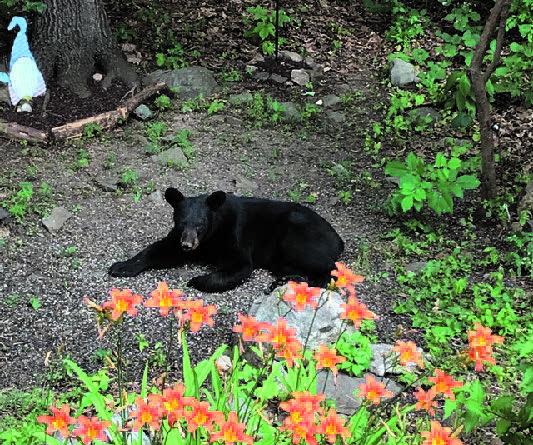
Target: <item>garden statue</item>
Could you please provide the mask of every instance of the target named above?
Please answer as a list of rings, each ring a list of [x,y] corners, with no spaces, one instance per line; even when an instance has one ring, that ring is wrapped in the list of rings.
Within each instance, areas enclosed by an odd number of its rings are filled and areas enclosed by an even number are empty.
[[[11,30],[18,26],[19,30],[13,43],[9,67],[9,73],[0,72],[0,82],[7,83],[12,104],[17,106],[17,112],[32,112],[31,102],[32,98],[42,95],[46,92],[46,85],[44,79],[30,50],[26,33],[27,27],[27,22],[25,18],[21,17],[13,17],[7,29]]]

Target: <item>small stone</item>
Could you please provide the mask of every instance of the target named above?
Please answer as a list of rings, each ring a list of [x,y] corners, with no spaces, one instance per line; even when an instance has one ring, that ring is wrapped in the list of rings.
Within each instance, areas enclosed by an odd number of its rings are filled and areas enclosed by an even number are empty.
[[[426,267],[427,263],[426,261],[416,261],[418,262],[413,262],[409,263],[406,267],[406,270],[411,272],[418,273],[420,272]]]
[[[291,73],[291,80],[295,83],[301,86],[305,86],[310,81],[310,77],[306,70],[300,69],[296,69],[298,70],[292,70]]]
[[[290,61],[297,64],[302,63],[303,59],[301,55],[293,51],[283,50],[279,52],[279,56],[283,59]]]
[[[94,184],[102,190],[108,192],[116,192],[118,189],[117,181],[116,179],[109,176],[105,176],[107,177],[98,177],[94,179]]]
[[[23,102],[22,104],[17,107],[17,112],[23,112],[30,113],[32,112],[32,108],[30,104],[27,102]]]
[[[258,53],[254,55],[254,56],[250,61],[249,63],[252,65],[259,63],[264,63],[265,61],[265,59],[263,55],[259,53]]]
[[[286,82],[288,80],[286,77],[276,74],[272,74],[271,78],[274,82],[282,84]]]
[[[173,147],[167,150],[166,150],[159,154],[156,158],[158,163],[164,166],[168,166],[182,168],[188,166],[188,161],[186,157],[180,147]]]
[[[227,355],[222,355],[215,362],[217,370],[220,374],[225,374],[231,370],[232,368],[232,363],[230,357],[226,356]]]
[[[129,43],[125,43],[121,45],[123,51],[126,52],[136,52],[137,48],[135,44]]]
[[[3,221],[8,219],[10,216],[9,212],[4,209],[5,208],[0,207],[0,222],[4,222]]]
[[[416,364],[410,363],[406,366],[400,366],[397,361],[398,354],[393,350],[394,346],[389,344],[381,343],[376,344],[371,344],[372,356],[373,356],[370,368],[370,372],[381,377],[387,374],[400,374],[405,371],[414,372],[416,368]],[[417,351],[423,354],[423,350],[417,347]]]
[[[163,205],[165,202],[162,192],[159,190],[157,190],[149,195],[149,199],[156,204],[161,205]]]
[[[258,71],[254,74],[254,78],[259,81],[265,81],[269,79],[270,78],[270,74],[266,72],[262,71]]]
[[[292,102],[282,102],[281,104],[283,107],[283,113],[282,120],[288,122],[301,122],[302,118],[301,114],[296,105]]]
[[[153,117],[153,113],[147,105],[143,104],[141,104],[134,110],[134,114],[142,120],[147,120]]]
[[[336,95],[330,94],[325,96],[322,100],[323,100],[323,106],[326,108],[332,108],[341,103],[341,98]]]
[[[416,69],[412,64],[401,59],[394,59],[392,63],[393,63],[391,70],[391,83],[396,86],[403,86],[412,83],[418,82],[419,80],[416,75]]]
[[[315,62],[313,58],[309,56],[307,56],[304,61],[305,65],[309,68],[314,70],[320,68],[320,66],[319,64]]]
[[[127,62],[132,64],[139,65],[142,61],[141,57],[137,54],[128,54],[126,57]]]
[[[252,102],[253,100],[253,94],[249,92],[243,92],[243,93],[231,95],[229,98],[229,103],[232,105],[240,105]]]
[[[344,123],[346,120],[346,116],[345,114],[341,112],[328,110],[325,115],[326,120],[330,123],[334,125],[338,125]]]
[[[441,114],[435,109],[431,107],[420,107],[414,109],[409,112],[410,117],[416,121],[424,121],[428,115],[431,119],[431,122],[435,122],[441,120]]]
[[[55,207],[49,216],[41,219],[43,224],[49,232],[54,232],[60,230],[66,222],[72,215],[71,213],[67,211],[64,207]]]
[[[98,82],[102,81],[103,77],[104,76],[100,73],[94,73],[92,77],[95,82]]]

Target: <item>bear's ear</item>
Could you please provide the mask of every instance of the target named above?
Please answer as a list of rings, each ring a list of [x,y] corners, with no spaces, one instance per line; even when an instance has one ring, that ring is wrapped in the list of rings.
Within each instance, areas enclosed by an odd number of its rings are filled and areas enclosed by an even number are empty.
[[[225,202],[226,198],[226,193],[222,191],[216,191],[211,194],[207,197],[206,202],[209,208],[213,211],[215,211]]]
[[[179,191],[176,188],[170,187],[166,189],[165,194],[165,198],[168,203],[174,208],[184,199],[184,195]]]

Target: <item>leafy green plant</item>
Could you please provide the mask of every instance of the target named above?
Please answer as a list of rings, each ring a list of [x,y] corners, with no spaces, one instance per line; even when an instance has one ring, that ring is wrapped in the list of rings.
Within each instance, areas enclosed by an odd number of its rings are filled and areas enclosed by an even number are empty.
[[[222,72],[221,76],[224,82],[237,82],[241,81],[242,77],[240,72],[239,71],[235,69],[231,69],[230,71],[226,71]]]
[[[99,135],[103,132],[103,128],[99,124],[95,123],[90,123],[83,126],[83,137],[89,139],[93,138]]]
[[[121,176],[121,183],[126,187],[131,187],[135,186],[138,182],[139,178],[138,173],[133,169],[129,168],[125,168],[122,173]]]
[[[285,106],[276,100],[272,100],[269,96],[268,105],[268,107],[270,111],[270,118],[273,123],[277,123],[278,122],[282,119],[285,112]]]
[[[160,52],[156,53],[156,62],[157,66],[169,69],[175,69],[182,68],[188,66],[185,56],[185,52],[181,44],[176,42],[173,46],[169,48],[164,52]]]
[[[173,139],[173,143],[179,146],[184,154],[188,161],[192,161],[194,158],[196,153],[194,147],[189,138],[190,138],[191,132],[187,129],[182,129],[176,133]]]
[[[172,107],[172,102],[170,98],[166,95],[162,94],[157,97],[154,101],[154,105],[161,111],[170,110]]]
[[[223,110],[225,106],[225,105],[224,101],[218,99],[214,99],[209,105],[207,109],[208,116],[209,115],[214,114],[219,112]]]
[[[438,214],[453,212],[453,197],[462,198],[465,190],[476,189],[479,185],[479,181],[474,175],[460,175],[463,169],[461,160],[455,153],[449,158],[442,152],[437,153],[434,164],[426,164],[422,159],[411,152],[404,162],[398,161],[390,161],[385,168],[385,173],[400,180],[398,184],[399,189],[393,192],[390,199],[391,210],[396,211],[400,208],[404,213],[412,209],[419,211],[426,205]]]
[[[2,206],[6,208],[12,216],[16,218],[20,222],[24,217],[27,213],[29,209],[30,202],[33,196],[33,187],[32,183],[28,182],[23,182],[19,183],[20,189],[16,193],[6,200],[2,201]]]
[[[275,52],[275,44],[273,39],[276,35],[276,31],[275,27],[276,23],[276,15],[275,11],[271,11],[261,6],[256,6],[254,7],[248,7],[246,10],[251,17],[252,24],[253,28],[245,33],[245,37],[255,37],[259,39],[261,43],[261,48],[264,54],[271,55]],[[279,29],[283,28],[286,24],[290,23],[291,19],[290,18],[283,9],[279,9],[278,22]],[[285,38],[279,37],[278,43],[280,47],[285,43]]]
[[[347,360],[339,365],[339,369],[344,371],[353,376],[361,376],[364,372],[370,368],[372,357],[371,343],[369,339],[359,331],[349,333],[345,331],[339,338],[335,345],[336,348],[340,355],[346,358]]]
[[[75,161],[73,166],[74,170],[79,170],[83,168],[87,168],[90,164],[91,159],[90,155],[87,150],[86,150],[82,148],[78,150],[77,157]]]

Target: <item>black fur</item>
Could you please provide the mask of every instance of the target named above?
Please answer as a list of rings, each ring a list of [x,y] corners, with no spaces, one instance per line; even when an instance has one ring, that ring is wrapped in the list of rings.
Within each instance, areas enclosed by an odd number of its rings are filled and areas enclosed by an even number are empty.
[[[114,263],[108,271],[112,276],[135,276],[146,270],[176,267],[191,262],[200,261],[215,265],[217,270],[209,274],[192,278],[188,284],[201,291],[211,292],[224,291],[235,288],[249,277],[255,268],[265,268],[278,277],[299,276],[307,279],[310,285],[321,286],[326,284],[335,265],[344,248],[344,243],[329,223],[312,210],[299,204],[256,198],[239,197],[218,191],[211,194],[185,198],[176,188],[168,188],[165,193],[165,198],[174,209],[174,227],[165,238],[152,244],[127,261]]]

